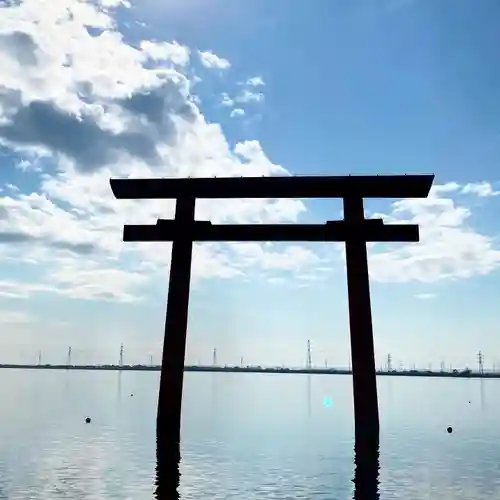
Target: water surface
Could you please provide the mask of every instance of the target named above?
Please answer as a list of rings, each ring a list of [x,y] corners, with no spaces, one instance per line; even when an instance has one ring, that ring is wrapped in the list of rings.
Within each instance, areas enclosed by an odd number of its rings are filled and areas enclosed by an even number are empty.
[[[353,496],[353,424],[351,379],[347,376],[187,372],[185,376],[180,493],[184,499],[281,499],[345,500]],[[0,499],[18,500],[35,499],[130,499],[153,499],[156,460],[155,423],[159,374],[155,372],[123,372],[23,370],[0,370]],[[459,500],[500,498],[500,405],[494,396],[500,387],[500,380],[378,377],[381,429],[380,452],[380,499],[450,499]],[[448,426],[454,427],[452,435],[445,432]],[[91,424],[84,424],[87,415],[92,418]]]

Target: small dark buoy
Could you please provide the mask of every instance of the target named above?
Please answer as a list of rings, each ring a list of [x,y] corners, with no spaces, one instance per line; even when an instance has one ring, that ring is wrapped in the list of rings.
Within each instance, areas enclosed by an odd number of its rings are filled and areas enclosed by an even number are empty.
[[[448,427],[447,430],[447,432],[451,434],[453,429],[451,428],[453,427]]]
[[[131,393],[130,396],[133,396],[135,394]]]
[[[472,401],[469,401],[469,405],[471,402]]]
[[[91,422],[91,418],[90,417],[86,417],[85,421],[87,424]]]

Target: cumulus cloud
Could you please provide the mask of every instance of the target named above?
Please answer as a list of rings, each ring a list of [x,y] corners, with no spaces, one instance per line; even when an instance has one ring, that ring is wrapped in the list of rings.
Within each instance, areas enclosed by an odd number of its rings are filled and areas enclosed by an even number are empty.
[[[469,183],[465,185],[462,189],[462,193],[467,194],[475,194],[481,197],[487,197],[496,196],[500,195],[500,191],[494,190],[491,184],[485,181],[478,183]]]
[[[34,192],[26,192],[23,186],[1,186],[7,195],[0,199],[0,255],[6,263],[14,261],[43,266],[39,282],[8,281],[0,284],[0,295],[12,297],[28,297],[35,293],[48,292],[81,298],[128,301],[134,300],[138,289],[159,269],[169,264],[169,251],[158,252],[153,244],[124,245],[120,240],[124,223],[153,223],[157,218],[172,216],[173,203],[168,201],[125,202],[115,200],[108,185],[111,176],[231,176],[288,174],[286,170],[269,159],[257,141],[244,141],[230,148],[219,125],[206,123],[192,94],[192,81],[182,71],[190,62],[190,49],[175,42],[143,40],[134,44],[128,43],[114,21],[115,1],[87,2],[68,0],[49,2],[27,0],[4,8],[0,20],[0,62],[3,68],[0,78],[0,142],[13,153],[13,163],[26,172],[38,173],[38,186]],[[218,221],[242,222],[295,220],[305,208],[302,202],[290,200],[203,200],[198,203],[197,217]],[[212,277],[230,278],[241,275],[247,262],[234,262],[238,255],[222,245],[196,245],[193,279]],[[202,63],[211,67],[226,68],[230,63],[210,52],[200,52]]]
[[[176,42],[144,40],[132,44],[119,30],[113,16],[121,1],[105,0],[99,2],[27,0],[3,7],[0,24],[0,143],[11,152],[12,168],[19,168],[30,182],[15,186],[10,180],[0,187],[0,259],[5,264],[36,265],[38,270],[30,282],[13,279],[0,281],[0,297],[25,298],[40,293],[53,293],[76,298],[131,302],[140,299],[149,280],[160,270],[168,268],[170,245],[165,244],[161,252],[155,244],[124,244],[121,240],[124,223],[150,223],[173,214],[172,200],[115,201],[109,186],[109,177],[236,176],[290,175],[288,171],[268,157],[258,141],[249,140],[230,145],[219,124],[207,122],[198,106],[189,69],[192,51]],[[372,246],[370,261],[373,278],[384,281],[432,281],[487,273],[496,267],[500,259],[491,239],[470,228],[470,210],[455,198],[462,196],[491,196],[497,192],[486,182],[462,186],[455,183],[435,187],[429,200],[397,200],[385,216],[386,220],[420,223],[422,242],[412,245]],[[313,282],[332,265],[305,246],[264,244],[194,245],[193,280],[212,278],[243,279],[255,271],[273,279],[273,271],[295,276],[297,283]],[[197,204],[197,218],[221,222],[295,222],[307,209],[301,200],[200,200]],[[258,76],[247,79],[245,89],[233,99],[223,93],[221,102],[231,108],[235,103],[262,102],[263,94],[252,91],[264,83]],[[230,63],[210,52],[199,52],[200,61],[207,67],[225,69]]]
[[[163,42],[158,42],[160,43],[144,40],[140,44],[142,52],[155,61],[170,61],[174,64],[182,66],[186,66],[190,60],[190,50],[185,46],[181,45],[174,41],[173,43]]]
[[[28,1],[3,9],[0,25],[0,35],[9,42],[1,45],[0,60],[3,70],[0,80],[0,141],[19,152],[39,150],[66,157],[80,170],[89,170],[130,157],[156,164],[163,162],[157,146],[161,143],[173,144],[178,130],[176,120],[194,121],[198,113],[190,98],[189,82],[182,74],[161,64],[152,68],[145,65],[151,59],[186,64],[186,49],[176,44],[157,44],[145,41],[139,50],[125,43],[112,18],[92,4],[66,0],[62,2],[50,3]],[[105,30],[98,35],[92,36],[87,28],[97,28]]]
[[[230,67],[229,61],[225,59],[218,56],[211,51],[200,51],[198,52],[202,65],[207,68],[220,69],[226,69]]]
[[[409,281],[430,282],[446,279],[468,278],[475,275],[485,275],[500,265],[500,251],[495,246],[494,238],[476,232],[468,222],[472,212],[463,204],[464,200],[454,200],[449,194],[466,191],[482,196],[476,191],[469,191],[455,183],[435,186],[427,199],[407,199],[393,202],[391,214],[375,214],[393,223],[411,223],[420,225],[420,243],[397,244],[388,249],[378,250],[379,245],[373,245],[370,257],[370,268],[373,278],[380,281],[399,282]]]

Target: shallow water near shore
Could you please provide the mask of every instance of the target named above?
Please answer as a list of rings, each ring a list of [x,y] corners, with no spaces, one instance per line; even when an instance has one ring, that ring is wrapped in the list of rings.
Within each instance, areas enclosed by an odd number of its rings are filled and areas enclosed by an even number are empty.
[[[352,384],[349,376],[224,373],[185,373],[180,494],[184,499],[350,499],[353,494],[353,433]],[[95,372],[35,370],[2,370],[0,384],[0,499],[153,499],[156,460],[155,425],[159,372]],[[500,405],[495,397],[500,387],[498,380],[378,377],[381,430],[380,449],[380,499],[454,499],[459,500],[500,498],[500,428],[498,424]],[[85,423],[85,416],[93,418],[90,424]]]

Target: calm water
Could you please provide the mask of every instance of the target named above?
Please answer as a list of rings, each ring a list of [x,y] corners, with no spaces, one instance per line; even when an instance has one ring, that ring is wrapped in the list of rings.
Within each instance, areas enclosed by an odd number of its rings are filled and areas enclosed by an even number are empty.
[[[352,498],[353,444],[352,386],[350,377],[258,374],[186,373],[180,492],[183,499],[294,499],[339,500]],[[0,370],[0,499],[22,500],[33,499],[152,499],[154,489],[156,400],[160,374],[144,372],[80,372]],[[500,404],[495,396],[500,387],[500,380],[439,379],[378,377],[381,422],[380,465],[380,499],[500,499]],[[93,422],[87,426],[84,420],[88,414]],[[450,435],[445,430],[451,425],[455,431]],[[323,404],[326,397],[331,399],[331,406]]]

